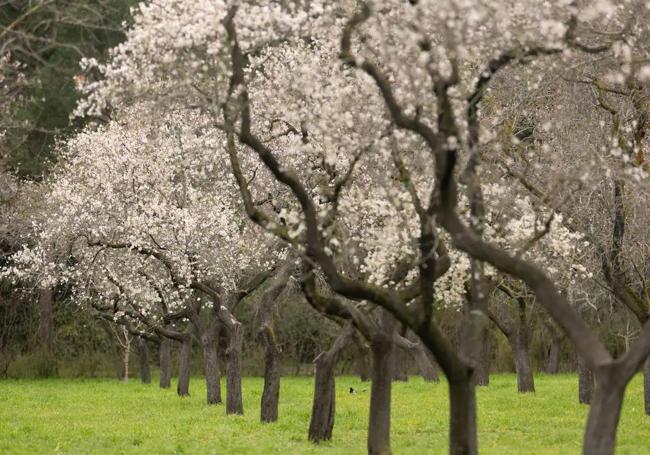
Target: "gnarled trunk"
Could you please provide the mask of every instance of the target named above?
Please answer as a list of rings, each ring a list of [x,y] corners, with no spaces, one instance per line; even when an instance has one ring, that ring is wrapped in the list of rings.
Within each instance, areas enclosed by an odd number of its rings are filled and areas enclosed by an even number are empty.
[[[593,392],[594,386],[594,380],[592,371],[587,367],[585,363],[579,355],[578,358],[578,378],[579,382],[578,389],[579,403],[584,404],[590,404],[592,399]]]
[[[151,383],[151,370],[149,360],[149,349],[146,340],[142,337],[138,337],[138,354],[139,362],[140,376],[142,383],[147,384]]]
[[[308,437],[313,442],[317,443],[324,440],[330,440],[332,436],[332,432],[335,418],[335,388],[334,369],[335,363],[332,359],[327,357],[327,353],[323,351],[314,361],[315,374],[314,395]]]
[[[603,374],[597,377],[595,390],[591,400],[591,404],[587,421],[587,426],[584,438],[583,450],[583,454],[588,455],[613,455],[616,443],[616,433],[621,411],[625,388],[625,384],[620,384],[621,381],[614,380],[608,372],[604,372]]]
[[[478,299],[482,302],[467,303],[463,320],[463,343],[461,347],[461,351],[464,357],[471,360],[476,367],[472,376],[475,385],[487,386],[490,382],[490,353],[488,324],[484,324],[477,328],[472,315],[479,311],[482,314],[488,314],[481,310],[471,308],[482,308],[485,304],[485,299]]]
[[[398,344],[397,344],[390,349],[389,360],[389,367],[392,374],[392,379],[395,381],[399,381],[408,382],[408,364],[407,353],[412,349],[404,348]],[[395,335],[399,335],[406,340],[407,328],[401,324],[397,323],[397,330]],[[383,321],[385,327],[389,330],[394,330],[394,321],[389,322]]]
[[[357,373],[361,381],[365,382],[370,380],[371,373],[370,372],[370,368],[368,360],[369,354],[369,350],[362,339],[357,333],[353,338],[355,346],[356,353],[355,358],[355,362]]]
[[[489,312],[489,316],[496,326],[505,336],[511,349],[514,364],[517,376],[517,389],[519,393],[535,392],[533,372],[531,367],[529,351],[531,326],[526,314],[527,298],[522,296],[516,295],[508,286],[500,286],[499,289],[503,291],[509,298],[514,300],[517,304],[517,318],[511,318],[506,310],[500,317],[498,313]]]
[[[438,381],[437,365],[433,356],[429,350],[422,344],[421,340],[412,341],[404,336],[395,333],[393,336],[393,341],[396,348],[398,347],[411,354],[416,363],[421,374],[426,381]],[[393,349],[393,356],[397,350],[397,349]]]
[[[182,342],[179,357],[179,369],[177,389],[178,395],[182,397],[190,395],[189,391],[190,375],[190,366],[192,351],[192,338],[188,333]]]
[[[265,357],[264,385],[261,400],[261,412],[260,417],[262,422],[272,422],[277,421],[278,417],[279,394],[280,388],[280,377],[278,361],[278,357],[280,352],[275,335],[273,320],[273,313],[274,303],[286,286],[289,277],[289,273],[293,266],[285,266],[275,278],[272,285],[268,288],[263,297],[260,307],[260,327],[258,331],[258,338],[264,348]]]
[[[439,377],[437,367],[432,357],[433,357],[425,346],[418,340],[412,354],[422,377],[426,381],[439,382]]]
[[[475,367],[472,377],[476,385],[487,386],[489,383],[489,367],[491,354],[489,343],[489,333],[487,323],[478,328],[472,316],[473,312],[480,312],[483,314],[487,314],[485,307],[487,303],[486,298],[471,296],[470,300],[466,304],[462,330],[463,336],[463,341],[461,347],[461,352],[463,356],[471,360]],[[477,288],[473,286],[483,287],[484,283],[473,280],[472,287],[474,293],[483,293]],[[478,267],[482,277],[482,265],[473,260],[473,267]]]
[[[449,438],[449,454],[476,455],[478,450],[477,434],[476,383],[472,369],[463,363],[449,362],[452,358],[449,354],[449,349],[436,343],[436,337],[430,331],[423,331],[418,334],[427,347],[441,359],[441,363],[446,362],[449,368],[445,372],[448,380],[450,409]],[[484,339],[483,334],[486,329],[488,320],[485,314],[479,310],[472,310],[469,315],[467,327],[467,338],[464,348],[466,352],[475,353],[479,350]],[[476,358],[475,354],[470,358]]]
[[[242,381],[242,360],[243,326],[236,320],[229,329],[229,338],[228,347],[226,351],[227,394],[226,403],[226,414],[243,414]]]
[[[392,379],[395,381],[408,382],[408,367],[406,354],[408,353],[403,350],[395,346],[390,351],[389,360],[390,366],[390,370],[392,373]],[[374,359],[374,353],[373,356]],[[374,372],[374,366],[373,369]]]
[[[261,328],[259,335],[261,341],[264,346],[265,352],[264,386],[261,401],[261,422],[272,422],[277,421],[278,417],[279,392],[280,388],[280,377],[278,365],[278,358],[279,351],[271,325],[266,325]]]
[[[552,337],[550,346],[548,352],[547,358],[545,364],[545,372],[548,374],[556,374],[559,372],[562,338]]]
[[[512,350],[517,377],[517,389],[519,393],[526,393],[535,391],[533,372],[530,363],[530,359],[528,349],[528,345],[526,341],[518,339],[509,340]]]
[[[207,404],[217,404],[222,402],[220,384],[220,376],[218,364],[218,348],[217,344],[218,336],[218,328],[214,328],[211,333],[206,333],[202,335],[201,340],[203,349],[204,363],[204,370],[206,382],[207,400]]]
[[[160,344],[159,349],[159,357],[160,377],[159,384],[160,388],[170,388],[171,384],[171,340],[163,337]]]
[[[386,455],[391,454],[390,439],[391,395],[392,378],[395,376],[392,367],[394,363],[391,358],[396,355],[396,349],[389,334],[385,336],[379,336],[370,344],[373,357],[373,369],[370,404],[370,409],[368,433],[368,455]]]
[[[352,325],[348,324],[343,329],[328,351],[324,351],[317,356],[314,361],[314,373],[315,377],[313,402],[308,435],[308,439],[315,443],[332,438],[332,434],[335,418],[335,382],[334,369],[340,352],[345,346],[353,333]]]

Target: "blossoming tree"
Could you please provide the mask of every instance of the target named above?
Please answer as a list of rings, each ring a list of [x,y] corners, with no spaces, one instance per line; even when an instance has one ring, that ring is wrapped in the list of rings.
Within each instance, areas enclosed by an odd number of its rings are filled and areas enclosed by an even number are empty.
[[[370,302],[383,308],[414,331],[435,356],[448,380],[450,391],[450,453],[477,452],[474,377],[487,327],[488,265],[522,282],[561,328],[596,375],[597,385],[584,436],[584,453],[612,453],[624,388],[650,351],[650,326],[646,326],[626,355],[615,360],[562,293],[552,271],[526,252],[553,231],[554,210],[544,212],[526,229],[519,225],[514,241],[502,243],[489,230],[507,232],[508,220],[489,218],[482,179],[490,180],[483,168],[494,145],[482,114],[486,91],[496,74],[539,60],[533,71],[544,72],[544,65],[580,63],[616,51],[616,42],[640,34],[629,19],[642,13],[637,3],[616,8],[605,0],[583,5],[567,2],[417,1],[273,3],[169,0],[142,5],[125,43],[114,50],[111,60],[98,68],[105,78],[82,87],[88,95],[78,108],[80,114],[97,115],[136,106],[151,115],[179,111],[207,128],[200,134],[222,138],[210,143],[213,162],[203,161],[205,170],[226,169],[222,153],[225,148],[248,218],[292,247],[303,257],[303,284],[315,303],[325,309],[359,311],[352,302]],[[462,288],[466,280],[452,280],[451,286],[443,286],[445,262],[451,254],[470,263],[457,268],[464,277],[469,267],[470,294],[463,349],[458,353],[442,334],[433,310],[446,291]],[[384,401],[372,404],[368,445],[370,453],[390,453],[387,418],[391,406]],[[323,295],[313,283],[321,273],[334,295]],[[184,259],[183,270],[191,270],[196,261]],[[590,32],[594,27],[608,30],[604,36]]]

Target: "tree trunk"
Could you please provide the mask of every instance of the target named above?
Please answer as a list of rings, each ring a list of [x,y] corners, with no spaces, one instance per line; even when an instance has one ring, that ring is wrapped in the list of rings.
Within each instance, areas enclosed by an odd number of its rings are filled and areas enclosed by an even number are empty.
[[[371,344],[371,349],[373,356],[373,371],[370,402],[370,409],[368,433],[368,455],[386,455],[391,454],[390,439],[391,395],[391,386],[394,375],[392,368],[394,364],[393,359],[397,350],[389,334],[379,336]]]
[[[579,355],[578,358],[578,370],[579,388],[578,392],[579,398],[579,403],[584,404],[589,404],[591,403],[594,386],[594,380],[593,375],[591,370],[589,370]]]
[[[139,363],[140,375],[142,383],[147,384],[151,383],[151,370],[149,360],[149,349],[147,343],[145,339],[139,336],[138,341],[138,351]]]
[[[278,358],[280,351],[276,340],[273,321],[274,307],[275,302],[286,286],[289,277],[289,273],[293,268],[293,266],[284,266],[275,278],[272,285],[264,293],[260,307],[260,326],[258,332],[258,338],[264,348],[265,357],[264,385],[261,400],[261,407],[260,418],[262,423],[277,421],[278,417],[279,394],[280,388],[280,375],[279,371]]]
[[[264,383],[263,391],[261,399],[261,422],[276,422],[278,418],[279,390],[280,390],[280,377],[277,358],[278,356],[278,349],[273,331],[270,326],[264,326],[260,332],[260,338],[265,348],[265,360]]]
[[[613,455],[616,443],[616,435],[625,389],[625,385],[621,385],[607,377],[605,372],[602,377],[597,378],[594,394],[591,400],[591,404],[587,421],[587,426],[584,438],[583,450],[583,454],[588,455]]]
[[[52,288],[39,288],[38,302],[39,308],[39,319],[38,338],[40,359],[39,357],[38,372],[39,376],[44,377],[50,377],[56,375],[57,369],[54,345],[54,320],[53,316],[54,298]]]
[[[408,382],[407,353],[402,349],[396,346],[389,350],[390,353],[388,361],[390,365],[389,369],[392,373],[392,380],[397,381]],[[373,359],[375,357],[373,353]]]
[[[534,379],[532,369],[530,363],[530,359],[527,344],[519,340],[509,340],[512,350],[517,377],[517,389],[519,393],[535,392]]]
[[[131,346],[131,342],[128,333],[126,333],[126,329],[124,329],[125,344],[123,350],[123,369],[124,375],[122,379],[124,383],[128,382],[129,376],[129,365]]]
[[[477,325],[476,321],[473,315],[478,314],[489,314],[483,310],[486,303],[485,298],[472,297],[466,304],[463,320],[462,331],[461,355],[467,359],[470,359],[471,363],[476,366],[472,377],[476,385],[480,385],[485,386],[489,384],[489,367],[490,361],[489,357],[491,353],[489,349],[489,332],[487,323]],[[482,286],[482,284],[474,281],[473,279],[473,286]],[[478,267],[482,270],[481,264],[474,264]],[[477,289],[472,292],[479,292]]]
[[[242,363],[241,358],[242,354],[243,330],[242,324],[236,321],[229,330],[229,341],[226,353],[227,363],[226,367],[227,377],[227,387],[226,414],[243,414],[242,381]]]
[[[398,344],[395,343],[389,351],[390,353],[388,357],[389,365],[393,380],[407,382],[408,380],[408,364],[407,353],[411,350],[403,348]],[[382,326],[389,331],[397,330],[396,334],[406,340],[407,328],[400,323],[395,324],[394,320],[391,316],[391,320],[386,320],[382,321]]]
[[[426,382],[439,382],[439,378],[437,369],[430,356],[426,347],[417,339],[415,348],[413,351],[413,356],[422,377]]]
[[[473,376],[473,370],[469,367],[460,364],[455,370],[447,374],[449,391],[450,412],[449,435],[449,453],[453,455],[476,455],[478,451],[477,432],[476,380]],[[486,315],[482,310],[473,310],[468,314],[466,337],[464,348],[466,352],[475,353],[471,358],[476,358],[485,339],[484,335],[488,322]],[[436,348],[434,344],[427,346],[431,349]]]
[[[123,363],[123,348],[112,323],[102,318],[100,326],[106,333],[111,341],[112,350],[112,354],[111,356],[116,378],[119,382],[124,378]]]
[[[351,324],[347,324],[343,329],[328,351],[324,351],[317,356],[314,361],[314,372],[315,378],[313,403],[308,435],[308,439],[315,443],[332,438],[332,434],[335,418],[335,383],[334,368],[340,352],[345,346],[350,338],[353,334],[354,330]]]
[[[560,358],[561,352],[562,338],[556,337],[552,337],[551,342],[548,353],[548,356],[545,363],[545,372],[548,374],[556,374],[559,372]]]
[[[489,377],[491,354],[492,356],[490,340],[489,333],[486,329],[486,333],[484,337],[484,342],[481,349],[481,354],[478,360],[478,367],[474,373],[474,378],[476,385],[481,386],[489,386]]]
[[[159,350],[160,381],[159,384],[160,388],[170,388],[171,384],[171,340],[167,338],[161,338]]]
[[[218,348],[217,343],[218,337],[214,337],[215,333],[204,333],[201,338],[204,360],[204,370],[206,383],[207,399],[207,404],[217,404],[222,402],[220,386],[220,375],[218,365]],[[214,330],[218,332],[218,328]]]
[[[476,320],[472,317],[472,313],[477,311],[484,315],[488,315],[488,297],[487,284],[485,276],[485,267],[484,263],[475,259],[471,259],[471,276],[469,294],[466,300],[464,322],[465,330],[471,331],[471,336],[465,336],[464,341],[465,345],[461,349],[464,355],[471,360],[474,367],[472,379],[476,385],[487,386],[489,382],[489,366],[490,362],[489,329],[488,324],[476,324]],[[480,179],[477,173],[475,162],[468,166],[468,180],[470,191],[469,197],[470,201],[470,209],[473,219],[472,228],[478,236],[482,236],[485,210],[482,193],[480,186]]]
[[[119,342],[115,341],[113,343],[113,355],[112,355],[115,372],[116,378],[118,381],[122,381],[124,377],[124,364],[123,360],[124,358],[123,354],[124,352],[122,347]],[[113,334],[109,332],[110,335],[113,336]]]
[[[310,423],[308,437],[311,441],[317,443],[324,440],[330,440],[332,436],[332,432],[335,418],[335,386],[334,369],[335,363],[331,359],[327,357],[327,353],[323,352],[314,360],[315,368],[315,373],[314,396]]]
[[[476,406],[475,383],[473,378],[469,374],[465,379],[449,381],[450,407],[450,448],[449,453],[452,455],[476,455],[478,450],[477,445]]]
[[[177,391],[178,395],[182,397],[190,395],[189,391],[190,375],[190,366],[192,351],[192,338],[190,334],[187,334],[185,339],[181,342],[181,348],[179,356],[179,369]]]
[[[650,355],[645,361],[645,364],[643,368],[643,401],[646,415],[650,415]]]
[[[369,352],[368,354],[369,349],[365,344],[362,338],[357,334],[353,337],[356,353],[355,359],[356,369],[361,381],[365,382],[370,380],[370,368],[368,360]]]

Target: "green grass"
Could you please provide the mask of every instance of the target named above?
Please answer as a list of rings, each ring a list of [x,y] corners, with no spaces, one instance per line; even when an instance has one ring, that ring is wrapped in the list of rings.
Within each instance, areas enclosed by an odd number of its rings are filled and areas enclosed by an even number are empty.
[[[333,441],[316,447],[305,440],[311,406],[312,382],[310,378],[284,378],[281,392],[280,419],[276,424],[259,424],[259,400],[263,381],[257,377],[244,380],[245,416],[225,416],[225,407],[204,405],[204,385],[201,378],[192,378],[190,398],[179,399],[173,390],[161,390],[155,384],[142,385],[135,379],[125,385],[114,380],[34,380],[0,381],[0,453],[205,453],[360,454],[364,453],[370,385],[349,376],[337,379],[337,410]],[[515,391],[515,377],[511,375],[494,375],[490,386],[479,390],[479,446],[483,454],[570,454],[579,452],[587,408],[577,404],[577,379],[574,375],[540,376],[536,378],[537,394],[518,395]],[[408,383],[395,383],[393,394],[392,443],[396,454],[444,454],[447,449],[447,391],[444,383],[430,384],[413,377]],[[636,377],[628,389],[618,437],[618,454],[650,454],[650,417],[644,416],[642,406],[642,382]],[[346,394],[349,386],[363,390],[357,395]]]

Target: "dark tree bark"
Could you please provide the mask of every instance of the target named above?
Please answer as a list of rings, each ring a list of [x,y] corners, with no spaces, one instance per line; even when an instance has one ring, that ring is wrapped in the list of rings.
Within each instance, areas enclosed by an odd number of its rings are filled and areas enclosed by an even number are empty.
[[[38,374],[43,377],[50,377],[56,375],[57,367],[54,345],[55,338],[54,331],[54,319],[53,314],[54,308],[54,294],[52,288],[40,288],[38,292],[39,321],[38,334],[39,352],[40,356],[39,361]]]
[[[487,298],[477,296],[486,294],[486,285],[483,278],[472,280],[471,288],[465,300],[464,316],[463,316],[461,353],[465,358],[470,359],[474,366],[473,379],[477,385],[484,386],[489,385],[489,371],[490,357],[489,334],[488,327],[485,327],[479,337],[481,341],[473,342],[468,341],[470,338],[469,334],[473,329],[471,315],[473,311],[479,311],[484,314],[488,314],[487,307]],[[479,277],[483,277],[483,265],[476,261],[472,261],[472,274],[478,274]]]
[[[407,350],[398,345],[392,347],[390,350],[389,362],[393,380],[395,381],[408,382],[408,367]],[[397,324],[398,329],[396,333],[403,338],[406,336],[407,328],[401,324]]]
[[[544,369],[547,374],[557,374],[559,371],[561,356],[562,344],[565,337],[566,337],[551,320],[546,320],[544,323],[550,336],[551,342],[547,351],[547,355]]]
[[[201,344],[203,354],[204,370],[206,385],[206,401],[208,405],[221,403],[220,376],[218,360],[218,338],[220,327],[220,322],[215,313],[202,314],[203,305],[198,298],[190,307],[189,314],[189,318],[197,333]]]
[[[368,436],[368,455],[386,455],[391,454],[390,437],[391,397],[392,380],[394,376],[392,369],[393,363],[391,358],[395,355],[395,347],[390,332],[379,334],[371,343],[371,349],[373,357],[373,370],[371,390]]]
[[[578,355],[578,381],[579,379],[578,393],[579,403],[584,404],[589,404],[591,403],[594,387],[594,380],[592,371],[588,368],[582,358]]]
[[[171,346],[172,340],[161,336],[161,341],[159,349],[159,360],[160,374],[159,387],[165,389],[170,388],[171,384]]]
[[[280,390],[280,375],[279,371],[278,358],[280,351],[275,335],[273,324],[273,315],[274,303],[286,286],[292,267],[293,260],[288,262],[290,263],[282,267],[274,279],[272,284],[264,293],[260,307],[260,326],[258,332],[258,338],[264,347],[265,355],[264,385],[261,400],[261,410],[260,419],[264,423],[277,421],[278,417],[279,394]]]
[[[439,382],[438,370],[432,355],[424,345],[418,340],[415,342],[416,346],[412,352],[414,359],[423,379],[428,382]]]
[[[317,356],[314,361],[314,372],[315,378],[313,403],[308,435],[308,439],[315,443],[322,441],[331,439],[335,418],[335,382],[334,369],[340,352],[347,344],[353,334],[353,327],[349,322],[343,329],[328,351],[324,351]]]
[[[370,380],[371,373],[370,372],[370,368],[368,360],[369,356],[369,349],[362,337],[357,333],[355,332],[353,339],[355,347],[355,362],[357,373],[361,381],[365,382]]]
[[[214,314],[211,314],[212,320],[210,327],[215,327],[217,323],[226,329],[228,336],[228,341],[225,353],[226,361],[226,414],[243,414],[242,377],[242,361],[243,325],[233,316],[232,311],[239,302],[263,282],[265,278],[260,281],[255,277],[248,289],[241,290],[227,296],[228,306],[224,305],[222,295],[207,284],[196,281],[191,285],[196,289],[206,294],[212,300]],[[201,305],[197,303],[195,308],[190,314],[190,319],[201,334],[206,332],[199,317]],[[217,342],[219,337],[213,335],[213,342],[215,357],[218,351]],[[215,363],[215,371],[218,370],[218,359]]]
[[[314,372],[315,378],[313,403],[308,436],[309,440],[317,443],[323,440],[331,440],[335,416],[335,392],[334,365],[327,355],[327,352],[323,352],[314,359]]]
[[[189,333],[184,336],[183,340],[181,343],[181,347],[179,357],[179,369],[177,391],[178,395],[182,397],[190,395],[189,391],[190,375],[190,366],[192,351],[192,338]]]
[[[265,355],[264,385],[261,400],[261,421],[265,423],[277,421],[278,417],[279,394],[280,388],[280,378],[278,360],[279,351],[272,332],[264,335]]]
[[[548,374],[557,374],[559,371],[560,360],[561,348],[561,341],[552,340],[548,352],[547,358],[545,364],[545,372]]]
[[[598,378],[592,399],[584,438],[583,451],[584,455],[610,455],[614,453],[616,442],[616,434],[622,406],[626,383],[620,380],[610,371],[603,371]]]
[[[406,356],[407,353],[402,349],[396,346],[390,349],[390,354],[388,362],[390,365],[390,370],[392,373],[392,377],[393,381],[408,382],[408,364]]]
[[[492,355],[491,343],[490,342],[489,332],[486,331],[485,335],[483,338],[484,341],[481,347],[480,351],[481,353],[478,359],[478,367],[474,373],[475,382],[477,386],[488,386],[489,384],[490,363]]]
[[[229,330],[229,337],[228,346],[226,352],[227,395],[226,402],[226,414],[243,414],[242,379],[242,360],[243,328],[240,322],[234,321]]]
[[[561,349],[562,339],[555,339],[553,338],[549,347],[547,358],[545,364],[545,372],[548,374],[556,374],[559,372]]]
[[[517,317],[513,318],[507,314],[509,309],[500,313],[489,311],[489,316],[496,326],[505,336],[511,348],[514,363],[517,376],[517,388],[519,393],[535,392],[533,371],[532,370],[530,360],[530,337],[532,318],[532,314],[529,319],[526,314],[527,298],[521,291],[517,292],[504,284],[499,284],[498,289],[502,291],[506,296],[517,304]]]
[[[449,383],[450,403],[450,442],[452,447],[450,447],[450,454],[478,454],[476,415],[476,402],[475,385],[473,380],[469,374],[465,380],[457,380]]]
[[[138,354],[139,362],[140,376],[142,383],[147,384],[151,383],[151,369],[149,360],[150,356],[148,345],[146,340],[142,337],[138,337]]]
[[[220,326],[216,321],[212,321],[211,326],[207,328],[205,332],[201,336],[201,340],[203,349],[204,361],[204,370],[206,382],[207,404],[218,404],[222,402],[221,394],[220,375],[218,361],[218,342]]]
[[[424,380],[437,382],[439,379],[437,370],[433,356],[423,344],[420,340],[412,341],[405,337],[396,333],[393,335],[393,343],[402,350],[408,352],[413,358]],[[393,349],[393,356],[397,350],[398,349]]]
[[[125,373],[124,369],[123,356],[123,350],[118,343],[114,343],[113,350],[113,361],[115,377],[117,380],[122,381]]]
[[[517,388],[519,393],[535,392],[535,389],[533,373],[530,363],[530,359],[528,342],[527,337],[524,339],[514,340],[510,340],[510,345],[512,349],[514,362],[517,376]]]

